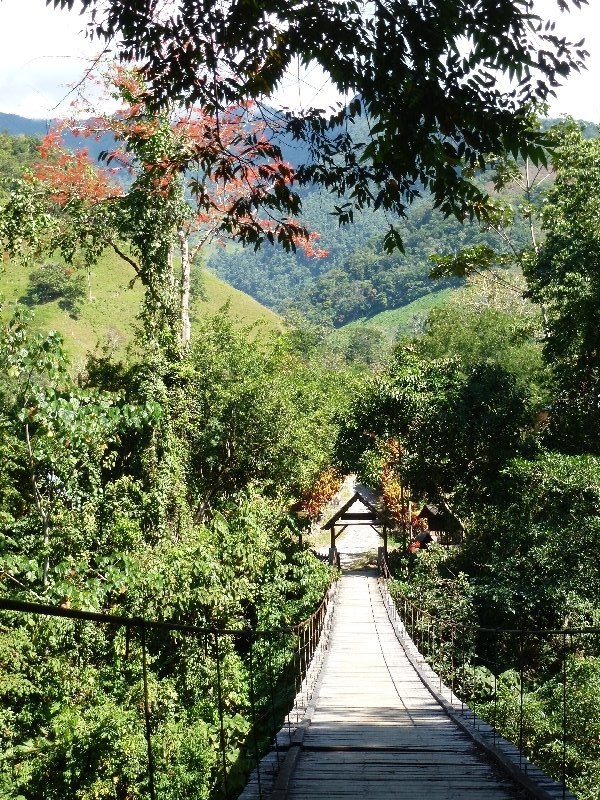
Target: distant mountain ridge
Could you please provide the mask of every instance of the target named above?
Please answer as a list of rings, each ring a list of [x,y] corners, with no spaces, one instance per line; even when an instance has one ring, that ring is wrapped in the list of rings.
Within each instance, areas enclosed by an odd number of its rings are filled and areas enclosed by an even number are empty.
[[[0,112],[0,130],[13,135],[44,136],[50,128],[54,120],[52,119],[32,119],[9,113]]]
[[[42,137],[49,131],[57,120],[52,118],[46,120],[40,119],[31,119],[17,115],[0,112],[0,132],[5,132],[15,136],[20,135]],[[113,150],[116,142],[110,134],[102,136],[98,141],[92,138],[84,139],[68,133],[63,133],[63,140],[66,147],[73,150],[86,149],[92,159],[98,161],[100,152]]]
[[[32,119],[10,113],[0,112],[0,132],[5,132],[12,135],[43,136],[49,131],[57,120],[56,118],[40,119]],[[114,149],[114,138],[109,135],[104,136],[97,142],[93,139],[84,139],[64,133],[64,140],[67,147],[77,149],[85,148],[97,159],[100,152]],[[283,158],[294,166],[304,163],[310,158],[308,146],[304,142],[294,141],[290,137],[280,142]]]

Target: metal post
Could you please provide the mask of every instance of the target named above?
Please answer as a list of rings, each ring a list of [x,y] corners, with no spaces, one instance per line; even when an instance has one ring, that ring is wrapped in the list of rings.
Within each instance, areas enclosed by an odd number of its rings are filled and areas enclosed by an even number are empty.
[[[332,524],[330,528],[330,545],[329,562],[331,566],[336,566],[336,560],[335,553],[336,547],[335,524]]]
[[[130,653],[130,644],[131,630],[128,624],[125,628],[125,659],[128,660]]]
[[[146,637],[144,620],[141,620],[141,635],[142,657],[143,688],[144,698],[145,737],[147,743],[148,775],[149,792],[151,800],[155,800],[156,796],[155,790],[154,771],[154,763],[152,747],[151,735],[150,712],[148,690],[146,647]]]
[[[454,684],[454,649],[455,633],[453,625],[451,628],[450,655],[451,660],[450,667],[450,703],[453,704]]]
[[[219,644],[219,634],[216,630],[214,634],[215,644],[215,650],[217,673],[217,682],[218,708],[220,727],[220,741],[222,762],[223,774],[223,786],[225,799],[228,800],[229,796],[227,776],[227,767],[226,746],[223,705],[222,692],[221,664]]]
[[[383,543],[385,559],[387,560],[388,554],[388,534],[386,525],[384,523],[383,528]]]
[[[464,686],[466,683],[465,674],[466,676],[466,661],[465,642],[464,637],[461,646],[461,661],[462,659],[461,669],[463,685],[463,692],[461,692],[461,714],[464,714],[464,693],[465,695]]]
[[[494,705],[493,718],[493,743],[496,747],[497,733],[497,716],[498,694],[498,682],[497,675],[499,666],[498,663],[499,641],[499,635],[496,633],[496,645],[495,650],[496,656],[494,664],[494,690],[493,701]]]
[[[302,684],[301,673],[301,655],[300,632],[296,631],[297,645],[295,652],[296,652],[297,662],[295,661],[294,671],[295,687],[295,691],[296,697],[300,696]],[[298,704],[297,701],[295,705],[296,709],[296,724],[299,720],[299,711]]]
[[[402,524],[403,538],[404,550],[406,554],[408,551],[409,542],[407,538],[406,509],[405,511],[405,498],[404,485],[402,481],[400,485],[401,495],[401,504]]]
[[[269,686],[271,717],[273,733],[272,733],[278,768],[280,763],[279,752],[279,746],[277,734],[277,724],[275,704],[275,691],[273,675],[272,653],[273,645],[273,641],[270,637],[267,642],[268,646],[268,660],[267,665]]]
[[[524,670],[523,638],[524,635],[522,631],[519,635],[519,660],[520,690],[519,713],[519,767],[522,768],[523,751],[523,714],[524,692],[523,678]]]
[[[563,663],[562,676],[563,680],[562,693],[563,716],[562,731],[563,740],[562,745],[562,798],[565,800],[566,794],[566,746],[567,724],[567,708],[566,701],[567,669],[566,662],[567,658],[566,647],[566,634],[563,632],[563,638],[562,657]]]
[[[262,790],[260,770],[260,764],[257,731],[256,709],[254,687],[254,667],[253,650],[254,640],[252,631],[248,631],[249,647],[249,688],[252,723],[255,763],[257,775],[257,784],[259,800],[262,800]]]

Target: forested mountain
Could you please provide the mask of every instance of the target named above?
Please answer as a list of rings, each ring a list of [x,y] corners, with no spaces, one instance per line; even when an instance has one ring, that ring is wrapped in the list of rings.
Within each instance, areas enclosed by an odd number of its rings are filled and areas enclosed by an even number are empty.
[[[14,135],[0,129],[0,193],[6,193],[10,186],[9,181],[16,179],[21,175],[25,167],[29,164],[36,153],[38,144],[38,140],[36,136],[22,133]]]
[[[17,115],[0,112],[0,136],[8,134],[14,137],[29,137],[38,140],[50,131],[57,120],[51,119],[31,119]],[[104,136],[97,140],[93,138],[84,139],[74,136],[66,130],[63,135],[64,144],[70,149],[87,149],[93,159],[97,159],[102,152],[110,150],[114,147],[114,138],[110,136]]]
[[[457,220],[444,218],[441,213],[433,210],[427,198],[417,201],[411,209],[406,221],[398,226],[405,243],[405,254],[384,252],[383,239],[389,222],[383,212],[366,213],[356,217],[354,224],[341,228],[331,213],[332,200],[315,190],[306,196],[303,203],[303,221],[320,235],[319,246],[327,250],[329,254],[321,259],[310,259],[300,253],[290,253],[267,246],[256,252],[246,249],[230,248],[212,254],[207,266],[225,280],[259,300],[263,304],[280,312],[294,308],[310,318],[328,323],[338,327],[352,321],[406,305],[429,293],[460,285],[460,281],[447,279],[433,283],[428,276],[432,266],[429,256],[434,253],[457,249],[492,239],[489,235],[482,234],[477,225],[461,225]]]
[[[407,210],[407,217],[396,225],[404,242],[404,252],[386,253],[383,240],[391,220],[382,210],[355,214],[353,224],[341,227],[333,213],[335,205],[343,205],[341,200],[314,189],[304,192],[301,220],[320,235],[319,246],[328,251],[328,255],[320,259],[309,259],[302,253],[289,253],[267,246],[256,252],[249,249],[230,248],[212,255],[207,265],[223,279],[281,313],[293,307],[309,318],[340,327],[354,320],[367,318],[386,310],[399,308],[431,293],[460,285],[461,281],[448,279],[432,282],[429,277],[432,254],[454,252],[480,243],[506,249],[506,245],[494,231],[483,231],[477,222],[463,224],[433,208],[431,198],[425,193]],[[530,243],[527,221],[517,219],[511,230],[512,246],[519,251]],[[502,199],[516,206],[524,200],[512,186],[503,192]],[[364,121],[354,126],[353,136],[357,142],[368,141],[368,130]],[[585,138],[595,135],[598,127],[591,123],[582,123]],[[480,183],[488,192],[493,189],[484,176]],[[543,127],[549,127],[559,120],[545,120]]]
[[[32,119],[13,114],[0,112],[0,132],[4,132],[15,136],[19,135],[34,136],[38,137],[44,135],[48,130],[51,124],[52,120]]]

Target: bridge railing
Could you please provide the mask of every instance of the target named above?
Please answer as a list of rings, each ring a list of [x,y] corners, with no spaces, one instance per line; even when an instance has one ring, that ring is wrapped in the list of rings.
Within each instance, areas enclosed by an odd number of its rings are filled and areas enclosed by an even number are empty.
[[[511,757],[526,775],[532,763],[538,765],[561,785],[559,796],[571,797],[570,790],[577,791],[582,770],[597,771],[596,781],[600,779],[598,764],[599,743],[594,741],[600,726],[599,718],[584,719],[586,714],[595,715],[600,707],[600,698],[582,708],[582,694],[587,674],[600,675],[600,627],[574,627],[553,629],[489,628],[470,623],[459,623],[432,614],[405,595],[394,579],[385,556],[380,552],[379,565],[381,578],[385,583],[389,614],[403,629],[415,645],[417,662],[435,673],[440,695],[445,696],[475,728],[485,728],[492,747],[496,747],[501,737],[513,743],[518,750]],[[538,797],[557,796],[542,789]],[[594,685],[588,689],[593,698]]]
[[[260,761],[265,752],[273,748],[275,760],[279,762],[283,731],[293,731],[293,708],[309,701],[316,675],[315,661],[319,660],[321,637],[330,624],[331,608],[337,584],[333,579],[314,614],[296,625],[270,630],[229,630],[84,611],[0,598],[0,636],[16,631],[18,619],[30,642],[52,641],[52,659],[63,659],[65,673],[76,687],[78,670],[82,674],[91,666],[106,677],[99,680],[106,693],[114,692],[114,707],[129,729],[130,743],[137,737],[137,755],[143,739],[145,754],[133,788],[124,775],[110,773],[115,798],[133,796],[159,800],[174,777],[167,753],[169,742],[167,708],[183,719],[189,706],[203,707],[194,720],[187,717],[187,723],[199,738],[204,735],[213,757],[200,767],[195,779],[199,797],[207,794],[199,792],[198,781],[203,782],[211,798],[231,800],[239,795],[252,768],[256,767],[258,798],[263,796]],[[179,702],[173,700],[174,680],[160,680],[174,675],[182,658],[195,663],[195,678],[201,682],[192,689],[181,687]],[[106,760],[98,757],[95,777],[93,759],[81,766],[88,779],[96,777],[105,781]],[[51,685],[35,687],[40,703],[57,711]],[[3,769],[10,768],[11,753],[20,762],[28,757],[20,745],[3,753]],[[73,710],[77,711],[78,699],[86,695],[86,687],[74,688]],[[240,669],[244,672],[248,693],[240,700]],[[66,791],[75,798],[78,789],[75,777]],[[161,698],[161,688],[169,696]]]

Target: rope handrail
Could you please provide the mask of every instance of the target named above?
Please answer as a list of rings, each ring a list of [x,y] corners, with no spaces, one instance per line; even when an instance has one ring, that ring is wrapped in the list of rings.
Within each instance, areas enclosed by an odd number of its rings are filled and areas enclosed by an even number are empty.
[[[461,622],[455,622],[436,615],[420,606],[411,598],[403,592],[395,590],[394,595],[399,598],[422,616],[428,618],[433,622],[450,628],[459,629],[467,628],[473,632],[518,634],[529,635],[559,635],[600,634],[600,626],[595,626],[560,628],[531,628],[523,627],[517,628],[489,627]],[[396,580],[389,568],[389,564],[384,556],[380,564],[383,580]]]
[[[0,611],[13,611],[24,612],[40,615],[111,624],[121,627],[139,628],[176,631],[196,635],[207,636],[211,635],[250,636],[257,638],[262,638],[285,633],[297,633],[312,623],[328,600],[329,594],[338,577],[334,577],[328,585],[316,610],[308,617],[294,625],[262,630],[247,627],[235,629],[223,629],[212,626],[198,626],[181,623],[156,620],[149,620],[142,617],[131,617],[73,609],[62,606],[55,606],[48,604],[35,603],[4,598],[0,598]]]
[[[578,627],[518,628],[480,626],[468,620],[460,622],[445,619],[422,608],[396,585],[385,553],[381,547],[378,560],[385,604],[393,624],[402,623],[397,633],[409,640],[409,648],[414,650],[415,664],[429,664],[428,681],[433,677],[443,703],[458,701],[461,716],[469,720],[473,731],[478,731],[483,720],[489,722],[492,753],[501,739],[497,729],[501,725],[501,734],[517,746],[518,758],[513,757],[508,745],[505,761],[512,762],[515,775],[520,782],[528,781],[528,769],[537,770],[528,759],[532,758],[559,782],[563,800],[574,797],[567,792],[567,781],[578,778],[567,758],[569,743],[576,745],[577,735],[570,722],[570,697],[577,683],[570,675],[568,664],[569,657],[587,652],[597,656],[600,645],[600,637],[600,627],[592,625]],[[541,651],[553,655],[550,678],[558,681],[557,695],[560,699],[557,713],[552,718],[555,725],[554,744],[555,755],[548,756],[548,751],[535,746],[535,720],[526,719],[526,692],[536,691],[536,684],[531,682],[531,670],[548,669],[548,665],[535,660],[536,643],[547,643]],[[538,770],[539,785],[533,783],[528,787],[536,797],[548,799],[550,795],[542,787],[548,777]],[[512,668],[517,677],[516,685],[503,683],[503,673]],[[501,687],[511,695],[504,695],[502,711],[499,697]],[[511,644],[498,650],[502,637]],[[482,667],[487,670],[487,677],[476,672]],[[592,649],[581,648],[587,640]]]

